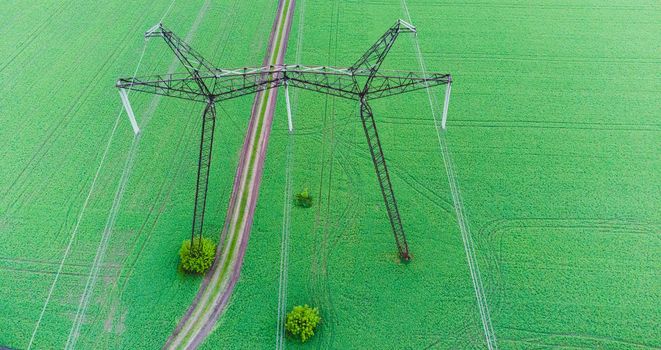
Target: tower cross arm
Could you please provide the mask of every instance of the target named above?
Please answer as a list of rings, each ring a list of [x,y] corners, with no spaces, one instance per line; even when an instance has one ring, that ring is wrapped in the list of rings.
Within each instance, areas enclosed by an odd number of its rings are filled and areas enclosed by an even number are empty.
[[[450,74],[438,73],[428,73],[426,74],[414,72],[379,72],[373,77],[367,90],[370,99],[376,99],[427,88],[451,83],[452,78]]]
[[[167,74],[165,75],[158,75],[146,77],[120,78],[117,82],[115,87],[122,89],[177,98],[202,102],[206,102],[207,98],[203,91],[200,90],[199,85],[195,78],[186,75],[174,74]]]
[[[223,101],[259,92],[265,90],[280,86],[284,83],[285,73],[281,66],[266,66],[262,67],[232,69],[218,69],[213,75],[201,77],[204,79],[210,79],[209,86],[212,93],[216,101]]]
[[[132,78],[120,78],[116,84],[117,88],[173,97],[201,102],[206,102],[211,99],[216,102],[227,100],[246,95],[281,85],[284,75],[283,71],[269,67],[260,67],[258,68],[228,69],[217,69],[213,72],[202,74],[196,72],[192,75],[185,73],[180,73]]]
[[[285,76],[289,86],[296,87],[311,91],[323,93],[339,97],[353,99],[357,99],[361,89],[356,82],[349,70],[345,68],[325,67],[308,67],[296,66],[287,68]]]

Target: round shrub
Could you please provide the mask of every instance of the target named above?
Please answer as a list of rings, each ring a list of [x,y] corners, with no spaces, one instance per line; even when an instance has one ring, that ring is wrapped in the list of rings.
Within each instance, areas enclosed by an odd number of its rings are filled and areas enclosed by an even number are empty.
[[[312,205],[312,198],[307,187],[303,191],[296,194],[296,205],[300,207],[306,208],[310,208]]]
[[[196,237],[193,242],[192,249],[191,248],[191,241],[187,240],[183,241],[179,253],[182,268],[185,272],[197,274],[203,274],[210,268],[214,260],[216,249],[216,244],[208,238],[204,238],[200,241],[200,237]]]
[[[292,311],[287,314],[286,319],[285,327],[288,333],[304,342],[314,335],[314,331],[321,320],[318,308],[312,308],[307,305],[299,306],[294,307]]]

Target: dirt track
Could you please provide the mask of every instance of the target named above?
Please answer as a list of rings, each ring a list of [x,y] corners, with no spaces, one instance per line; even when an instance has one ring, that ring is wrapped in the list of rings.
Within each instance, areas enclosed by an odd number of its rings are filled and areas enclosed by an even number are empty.
[[[228,209],[225,225],[222,231],[215,262],[202,284],[192,304],[164,346],[168,349],[195,349],[203,342],[224,310],[239,277],[244,255],[251,229],[272,122],[277,94],[277,87],[257,94],[254,101],[249,125],[244,142],[234,182],[233,190]],[[276,16],[270,36],[267,51],[263,66],[283,64],[296,0],[280,0]]]

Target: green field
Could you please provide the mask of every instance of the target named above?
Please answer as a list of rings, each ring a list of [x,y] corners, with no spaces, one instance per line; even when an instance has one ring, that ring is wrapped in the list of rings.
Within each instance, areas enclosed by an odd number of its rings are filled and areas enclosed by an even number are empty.
[[[498,349],[661,349],[661,66],[661,5],[654,1],[484,1],[476,3],[415,0],[382,2],[297,0],[286,62],[348,67],[397,19],[411,17],[427,70],[452,73],[454,81],[446,140],[470,231]],[[190,233],[202,104],[133,93],[130,98],[144,133],[134,140],[114,87],[115,79],[132,75],[145,46],[142,33],[157,22],[170,6],[171,0],[86,2],[82,1],[16,1],[0,2],[0,297],[0,345],[15,348],[143,349],[161,347],[194,297],[201,279],[177,273],[179,245]],[[310,343],[285,342],[288,348],[345,349],[486,349],[485,336],[443,156],[427,93],[423,91],[372,102],[413,258],[409,264],[400,264],[354,102],[292,89],[295,134],[288,136],[284,97],[280,94],[252,232],[240,278],[229,306],[203,349],[259,349],[276,347],[278,300],[286,300],[287,308],[306,303],[320,307],[323,323]],[[163,22],[219,67],[253,66],[262,63],[277,4],[273,1],[176,1]],[[220,105],[204,234],[218,241],[253,98],[245,97]],[[137,75],[164,73],[177,61],[163,42],[149,41]],[[402,34],[382,68],[420,70],[414,37]],[[287,173],[293,192],[309,187],[316,201],[311,209],[287,208]],[[286,294],[279,296],[284,212],[290,214]],[[432,90],[440,103],[443,87]]]

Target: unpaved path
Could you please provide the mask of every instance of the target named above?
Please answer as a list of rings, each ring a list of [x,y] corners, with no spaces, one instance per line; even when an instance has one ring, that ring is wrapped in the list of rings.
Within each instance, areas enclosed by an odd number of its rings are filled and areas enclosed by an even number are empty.
[[[228,209],[226,222],[222,232],[216,260],[203,282],[193,303],[164,346],[167,349],[195,349],[202,343],[225,308],[238,279],[252,224],[273,117],[277,93],[277,88],[257,93],[252,109],[250,122],[244,142],[234,182],[233,190]],[[296,0],[280,0],[276,17],[272,29],[264,65],[283,65]]]

